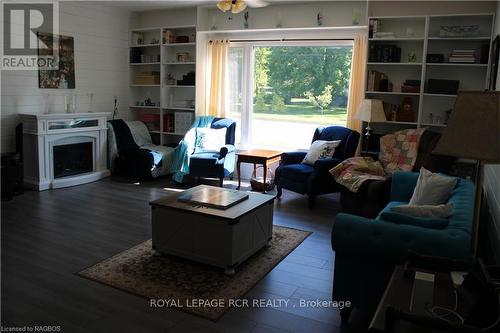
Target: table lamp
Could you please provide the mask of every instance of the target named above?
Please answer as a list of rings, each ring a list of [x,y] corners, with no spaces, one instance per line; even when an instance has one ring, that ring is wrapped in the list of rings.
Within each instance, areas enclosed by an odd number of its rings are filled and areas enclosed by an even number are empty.
[[[370,123],[383,122],[387,121],[384,110],[382,101],[375,99],[364,99],[360,104],[356,113],[355,118],[364,122],[367,122],[367,127],[365,128],[366,146],[366,150],[370,149],[369,148],[369,140],[371,133]]]
[[[485,163],[500,163],[500,91],[460,91],[457,96],[454,108],[449,121],[433,153],[469,159],[476,161],[475,202],[471,247],[472,256],[477,257],[482,188],[484,173],[483,168]]]

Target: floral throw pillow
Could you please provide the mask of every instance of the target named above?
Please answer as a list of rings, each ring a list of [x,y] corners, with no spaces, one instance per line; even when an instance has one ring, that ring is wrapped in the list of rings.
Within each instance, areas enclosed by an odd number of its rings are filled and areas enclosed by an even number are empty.
[[[195,152],[206,151],[210,151],[219,152],[221,148],[225,145],[227,128],[216,129],[208,128],[196,128],[196,137]]]
[[[310,165],[314,165],[315,162],[320,159],[331,158],[335,152],[335,148],[338,147],[341,142],[340,140],[333,141],[315,140],[311,145],[307,154],[304,159],[302,163]]]

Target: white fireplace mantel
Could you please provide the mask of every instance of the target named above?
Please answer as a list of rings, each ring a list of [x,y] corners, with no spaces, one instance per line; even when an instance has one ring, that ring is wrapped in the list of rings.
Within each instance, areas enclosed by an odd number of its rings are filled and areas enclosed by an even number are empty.
[[[19,114],[23,125],[23,147],[24,169],[24,180],[26,185],[40,191],[77,185],[95,181],[107,177],[110,173],[106,166],[107,160],[107,131],[106,120],[111,115],[108,111],[98,113],[31,114],[25,113]],[[73,143],[87,143],[92,143],[92,152],[93,166],[92,171],[59,178],[54,178],[53,147]]]

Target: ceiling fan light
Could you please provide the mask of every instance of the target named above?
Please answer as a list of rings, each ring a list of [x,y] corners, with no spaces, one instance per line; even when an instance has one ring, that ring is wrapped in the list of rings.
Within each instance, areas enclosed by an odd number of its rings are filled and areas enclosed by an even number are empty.
[[[221,11],[225,12],[231,9],[232,5],[232,1],[230,0],[222,0],[224,1],[219,1],[217,4],[217,9],[218,7]]]
[[[231,7],[232,13],[236,14],[241,12],[247,8],[247,6],[243,0],[236,0],[232,5],[232,9]]]

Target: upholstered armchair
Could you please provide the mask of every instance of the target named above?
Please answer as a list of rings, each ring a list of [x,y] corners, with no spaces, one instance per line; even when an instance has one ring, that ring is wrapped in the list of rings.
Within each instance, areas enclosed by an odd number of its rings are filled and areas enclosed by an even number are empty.
[[[235,132],[236,124],[233,120],[225,118],[214,118],[210,126],[210,128],[216,129],[227,128],[226,134],[225,145],[218,151],[198,151],[192,154],[190,158],[189,169],[189,175],[200,178],[218,178],[220,182],[219,184],[222,188],[224,178],[232,176],[235,169],[236,158],[234,142],[235,144]]]
[[[356,151],[360,136],[358,132],[352,130],[341,126],[332,126],[323,128],[317,128],[313,136],[312,141],[321,140],[329,141],[340,140],[340,144],[335,150],[333,157],[324,159],[317,160],[313,166],[301,163],[306,155],[306,152],[287,152],[282,155],[281,163],[276,171],[275,180],[277,187],[277,197],[280,198],[282,194],[282,190],[285,189],[298,193],[307,195],[310,208],[314,207],[315,197],[322,194],[338,192],[341,186],[335,182],[334,178],[330,175],[329,170],[347,158],[353,157]]]

